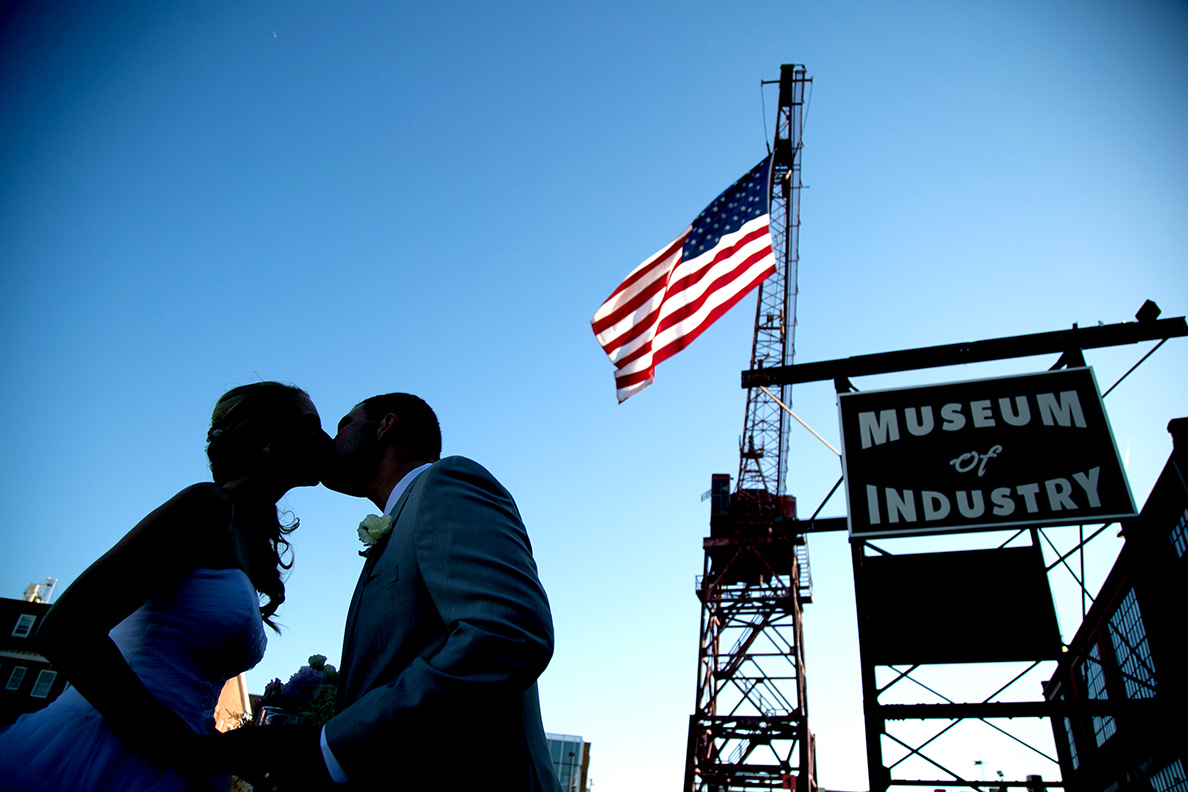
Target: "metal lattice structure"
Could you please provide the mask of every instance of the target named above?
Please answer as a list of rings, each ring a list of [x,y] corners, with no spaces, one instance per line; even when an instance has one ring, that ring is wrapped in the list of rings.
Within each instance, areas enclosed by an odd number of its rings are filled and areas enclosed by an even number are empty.
[[[790,419],[772,395],[789,404],[791,387],[781,387],[767,394],[760,388],[749,389],[737,487],[731,494],[729,475],[713,476],[710,537],[704,540],[705,564],[696,588],[701,607],[696,711],[691,715],[684,789],[689,792],[767,789],[815,790],[814,750],[808,724],[801,609],[812,597],[805,536],[795,529],[795,499],[785,493]],[[797,284],[801,134],[807,77],[803,65],[784,65],[781,72],[771,184],[771,234],[778,270],[760,286],[751,361],[752,369],[788,365],[793,361]]]
[[[874,792],[906,788],[1080,788],[1080,779],[976,781],[962,777],[953,758],[968,758],[968,747],[1000,736],[1055,766],[1079,768],[1094,782],[1101,767],[1116,767],[1140,784],[1161,766],[1156,762],[1134,763],[1114,745],[1105,747],[1099,766],[1072,759],[1069,727],[1075,718],[1083,737],[1093,741],[1092,718],[1125,717],[1136,723],[1165,722],[1140,709],[1152,699],[1129,700],[1124,693],[1099,699],[1072,685],[1077,645],[1064,655],[1053,612],[1050,629],[1042,627],[1042,602],[1052,603],[1048,577],[1062,567],[1080,589],[1083,611],[1092,594],[1085,585],[1084,546],[1114,524],[1105,524],[1086,538],[1083,525],[1074,547],[1061,551],[1042,527],[1021,528],[1005,543],[994,537],[984,549],[897,555],[860,537],[850,539],[854,573],[869,789]],[[750,388],[832,381],[839,393],[852,389],[849,378],[1054,354],[1061,355],[1051,369],[1086,366],[1084,350],[1156,341],[1160,342],[1103,394],[1102,399],[1168,339],[1188,336],[1185,317],[1160,320],[1158,306],[1147,300],[1131,322],[957,343],[743,372],[742,385]],[[977,698],[959,685],[938,685],[927,676],[931,669],[963,664],[962,682],[975,677],[995,692]],[[1044,688],[1045,700],[1028,700],[1020,693],[1041,669],[1040,662],[1059,658],[1062,669]],[[1060,760],[1039,749],[1025,722],[1050,718]],[[960,610],[960,620],[980,626],[959,649],[954,617],[926,611],[937,604]],[[1161,727],[1154,739],[1138,731],[1128,738],[1144,758],[1168,731]],[[799,531],[845,530],[846,519],[810,520]],[[947,739],[966,727],[983,727],[954,753]],[[974,554],[995,553],[981,577],[991,584],[967,583],[976,580]],[[914,621],[927,626],[933,646],[904,629]],[[1094,632],[1082,626],[1077,638],[1082,652]],[[1010,622],[996,629],[975,608]],[[886,616],[887,592],[894,590],[893,617]],[[1041,539],[1056,558],[1049,562],[1042,557]],[[936,572],[945,570],[961,583],[944,582]],[[1010,561],[1022,551],[1031,554],[1031,561]],[[904,584],[911,582],[925,589],[912,594]],[[1030,544],[1019,548],[1014,539],[1030,537]],[[1048,633],[1047,650],[1034,642]],[[943,603],[934,593],[939,590],[948,594]],[[928,656],[939,645],[945,654]],[[1082,561],[1079,573],[1074,570],[1076,556]]]
[[[750,369],[789,365],[793,361],[796,320],[799,212],[801,183],[801,139],[805,88],[808,81],[803,66],[782,66],[772,172],[771,207],[771,236],[778,270],[759,287]],[[777,403],[759,388],[748,389],[744,432],[740,446],[740,461],[737,492],[762,491],[777,496],[785,495],[788,441],[791,419]],[[791,386],[781,386],[776,392],[784,404],[791,404]]]

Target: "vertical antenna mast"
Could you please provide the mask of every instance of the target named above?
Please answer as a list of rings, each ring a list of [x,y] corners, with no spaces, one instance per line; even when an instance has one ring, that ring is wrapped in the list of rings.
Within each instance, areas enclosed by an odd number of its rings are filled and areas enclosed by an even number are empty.
[[[802,65],[783,65],[781,69],[771,185],[771,236],[778,270],[759,287],[750,369],[792,364],[794,355],[798,265],[798,242],[803,111],[806,84],[811,82]],[[740,463],[736,493],[743,497],[761,491],[777,498],[785,494],[790,417],[758,387],[747,390],[745,425],[740,447]],[[782,385],[778,395],[785,404],[791,405],[791,385]]]
[[[696,710],[690,718],[684,792],[727,792],[761,789],[816,790],[815,749],[809,728],[801,614],[812,593],[805,536],[795,528],[795,499],[785,494],[789,424],[781,407],[759,388],[749,389],[737,487],[731,495],[729,474],[714,474],[711,485],[711,536],[704,540],[704,570],[696,585],[701,611]],[[803,65],[782,65],[772,173],[770,225],[777,269],[760,287],[751,362],[753,368],[788,365],[793,358],[797,283],[801,133],[806,77]],[[779,388],[780,401],[790,402],[790,385]]]

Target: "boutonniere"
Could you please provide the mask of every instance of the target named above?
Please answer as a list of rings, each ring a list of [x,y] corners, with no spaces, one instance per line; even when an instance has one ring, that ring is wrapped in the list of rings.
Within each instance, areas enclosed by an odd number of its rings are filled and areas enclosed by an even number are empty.
[[[369,515],[360,522],[358,529],[359,540],[367,546],[359,554],[364,557],[368,556],[378,542],[391,531],[395,519],[389,515]]]

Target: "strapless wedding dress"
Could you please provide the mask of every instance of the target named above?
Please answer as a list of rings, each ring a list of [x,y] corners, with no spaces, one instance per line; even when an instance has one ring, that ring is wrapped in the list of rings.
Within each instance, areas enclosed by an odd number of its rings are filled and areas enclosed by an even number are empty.
[[[197,733],[214,733],[214,709],[224,682],[259,663],[266,647],[257,594],[246,574],[238,569],[195,569],[174,591],[155,597],[113,629],[111,635],[127,662],[156,698],[176,712]],[[23,716],[0,733],[0,789],[27,792],[183,792],[229,790],[230,778],[195,778],[147,761],[112,731],[101,716],[75,689],[69,687],[58,699],[40,711]],[[152,729],[154,724],[145,721],[143,728]]]

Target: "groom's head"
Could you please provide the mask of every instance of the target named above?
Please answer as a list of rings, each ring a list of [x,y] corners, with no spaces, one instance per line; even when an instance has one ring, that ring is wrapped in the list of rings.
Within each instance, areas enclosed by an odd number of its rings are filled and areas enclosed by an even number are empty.
[[[430,406],[417,396],[403,393],[393,393],[371,397],[361,402],[340,420],[334,442],[335,458],[322,482],[328,487],[346,494],[369,497],[386,484],[389,491],[396,482],[383,480],[424,463],[440,459],[441,437],[437,418]]]

